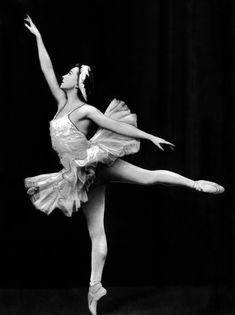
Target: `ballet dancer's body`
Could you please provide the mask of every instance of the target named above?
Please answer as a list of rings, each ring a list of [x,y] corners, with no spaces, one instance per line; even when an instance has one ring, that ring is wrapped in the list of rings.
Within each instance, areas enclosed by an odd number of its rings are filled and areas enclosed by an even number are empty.
[[[158,184],[180,186],[188,187],[195,190],[214,194],[218,194],[224,191],[223,187],[215,183],[203,180],[195,181],[170,171],[162,170],[148,170],[138,167],[127,162],[116,156],[115,161],[109,165],[101,160],[101,163],[97,163],[95,170],[95,174],[97,182],[87,190],[88,198],[83,204],[82,208],[86,218],[88,229],[92,244],[90,285],[88,295],[88,306],[90,311],[93,315],[97,314],[97,302],[102,296],[106,294],[106,290],[101,285],[102,274],[107,253],[107,244],[104,226],[105,196],[105,188],[107,183],[114,182],[119,182],[144,185],[154,185]],[[61,121],[68,116],[70,121],[85,138],[88,134],[91,127],[94,123],[99,127],[130,139],[140,139],[149,140],[159,148],[163,150],[162,144],[166,145],[173,148],[173,144],[163,139],[142,131],[135,126],[133,121],[127,123],[110,118],[106,115],[102,114],[98,109],[86,103],[87,96],[84,81],[89,74],[89,67],[82,65],[75,66],[64,76],[61,85],[58,84],[50,58],[43,43],[40,33],[29,16],[25,20],[25,25],[36,38],[40,64],[46,80],[52,93],[58,104],[58,111],[53,121]],[[36,207],[48,214],[56,207],[49,209],[38,204],[34,201]],[[129,117],[130,112],[124,103],[124,113]],[[30,187],[33,181],[29,179],[27,186]],[[67,164],[69,160],[64,159],[65,168]],[[131,153],[138,151],[137,147]],[[65,209],[60,206],[67,216]],[[54,172],[52,176],[57,176]],[[138,145],[137,141],[134,146]],[[38,181],[38,177],[34,181]]]

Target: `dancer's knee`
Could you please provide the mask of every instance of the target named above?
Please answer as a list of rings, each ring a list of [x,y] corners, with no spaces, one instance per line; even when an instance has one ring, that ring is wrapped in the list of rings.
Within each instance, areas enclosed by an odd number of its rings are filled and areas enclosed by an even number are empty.
[[[105,233],[104,229],[100,229],[96,230],[90,231],[90,236],[92,244],[92,245],[98,252],[104,256],[108,255],[107,254],[107,242]]]
[[[151,170],[153,171],[148,171],[148,173],[146,177],[144,178],[145,184],[146,185],[150,185],[148,186],[159,184],[165,184],[165,185],[169,184],[173,184],[176,180],[176,174],[170,171],[166,170]]]
[[[148,170],[148,172],[147,170],[141,180],[143,185],[149,186],[154,185],[158,183],[158,178],[157,171],[152,170]]]
[[[99,226],[88,227],[89,233],[89,235],[92,241],[93,240],[99,239],[105,236],[105,231],[103,226],[101,226],[98,224]]]

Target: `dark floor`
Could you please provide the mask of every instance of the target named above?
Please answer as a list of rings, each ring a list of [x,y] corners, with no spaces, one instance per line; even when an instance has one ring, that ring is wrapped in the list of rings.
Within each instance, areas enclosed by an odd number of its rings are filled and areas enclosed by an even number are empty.
[[[196,315],[235,315],[235,289],[224,286],[209,286],[172,286],[150,287],[107,287],[108,293],[100,302],[98,308],[98,315],[106,315],[110,314],[117,315],[187,315],[191,314]],[[88,314],[86,302],[87,294],[86,288],[73,288],[69,289],[0,289],[0,315],[83,315]]]

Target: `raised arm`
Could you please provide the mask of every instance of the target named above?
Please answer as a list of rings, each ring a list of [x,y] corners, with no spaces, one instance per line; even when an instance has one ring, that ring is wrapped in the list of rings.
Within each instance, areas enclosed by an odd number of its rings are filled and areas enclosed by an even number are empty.
[[[31,33],[35,35],[37,43],[38,52],[40,64],[43,73],[51,91],[56,100],[57,100],[58,104],[63,103],[65,102],[66,98],[65,94],[62,89],[60,89],[59,85],[56,78],[51,60],[44,45],[41,35],[39,31],[33,22],[31,18],[27,15],[27,18],[24,20],[29,24],[25,23],[26,28],[27,27]]]
[[[162,150],[164,150],[161,144],[165,144],[170,146],[171,150],[175,146],[171,143],[163,139],[150,134],[143,131],[129,124],[114,120],[109,118],[99,111],[99,110],[92,106],[87,106],[85,110],[86,111],[85,116],[99,126],[99,127],[113,131],[122,135],[134,138],[149,140],[151,141]]]

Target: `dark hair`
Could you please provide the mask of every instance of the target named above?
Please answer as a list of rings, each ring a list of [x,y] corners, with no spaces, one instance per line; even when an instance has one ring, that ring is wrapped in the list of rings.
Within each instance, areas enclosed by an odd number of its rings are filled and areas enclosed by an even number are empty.
[[[93,73],[90,69],[88,77],[87,75],[84,81],[84,85],[86,90],[87,98],[90,95],[94,87],[94,78]],[[81,69],[81,66],[85,64],[77,63],[74,66],[79,68],[78,75],[78,86],[79,84],[79,77]],[[76,90],[79,92],[77,92],[80,98],[82,98],[83,101],[86,101],[83,96],[79,88]]]

